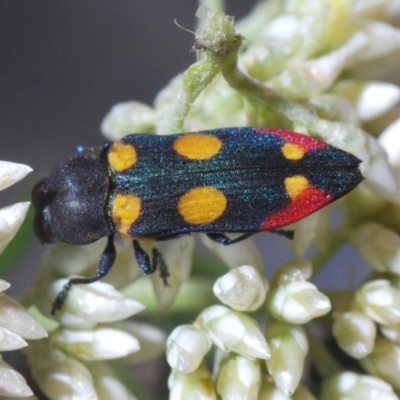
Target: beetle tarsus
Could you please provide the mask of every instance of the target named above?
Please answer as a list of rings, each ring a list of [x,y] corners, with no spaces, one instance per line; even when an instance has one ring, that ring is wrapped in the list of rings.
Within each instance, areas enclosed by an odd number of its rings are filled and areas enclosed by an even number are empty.
[[[294,236],[294,232],[293,230],[289,230],[277,229],[278,230],[273,230],[269,231],[269,232],[277,234],[291,240],[293,240]]]
[[[154,270],[156,270],[158,266],[160,271],[160,276],[163,280],[164,286],[169,286],[168,279],[170,275],[168,270],[168,266],[167,266],[162,254],[157,248],[153,248],[152,252],[153,264]]]
[[[242,241],[248,238],[254,234],[253,232],[251,233],[247,233],[240,236],[234,239],[230,239],[229,237],[224,234],[218,233],[206,233],[207,237],[212,240],[220,244],[225,245],[229,245],[237,243]]]

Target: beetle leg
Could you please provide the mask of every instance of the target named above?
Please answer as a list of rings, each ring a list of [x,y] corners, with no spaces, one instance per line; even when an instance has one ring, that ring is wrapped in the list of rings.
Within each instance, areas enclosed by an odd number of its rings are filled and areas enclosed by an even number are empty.
[[[247,233],[240,236],[235,239],[231,239],[225,235],[220,233],[206,233],[207,237],[212,240],[223,245],[229,245],[237,243],[253,235],[254,234],[252,231],[251,233]]]
[[[235,239],[231,239],[225,235],[220,233],[206,233],[207,237],[212,240],[223,245],[229,245],[234,244],[246,239],[254,234],[255,233],[247,233],[240,236]],[[269,231],[269,232],[277,234],[285,237],[289,239],[293,239],[294,235],[294,231],[290,230],[273,230]]]
[[[163,280],[164,284],[164,286],[169,286],[167,278],[170,276],[168,269],[168,268],[164,259],[161,252],[156,248],[154,247],[152,251],[153,265],[155,270],[158,265],[160,272],[160,276]]]
[[[152,253],[152,263],[149,256],[145,250],[141,247],[138,241],[134,240],[133,243],[136,259],[139,265],[143,272],[147,275],[154,273],[159,266],[160,270],[160,275],[163,280],[165,286],[168,286],[168,282],[167,279],[169,276],[168,268],[162,255],[157,248],[153,248]]]
[[[157,248],[154,247],[152,251],[152,263],[149,256],[146,252],[140,245],[138,241],[134,240],[133,242],[135,253],[136,258],[139,265],[143,272],[147,275],[154,273],[159,266],[160,270],[160,275],[163,280],[165,286],[168,286],[168,282],[167,279],[169,276],[168,268],[162,255]]]
[[[89,278],[81,277],[77,277],[69,278],[69,280],[64,286],[57,296],[53,304],[51,312],[52,315],[55,315],[56,311],[60,309],[65,301],[69,291],[74,284],[87,284],[95,282],[107,275],[111,268],[114,262],[116,257],[116,253],[114,243],[114,235],[109,235],[106,246],[101,256],[98,266],[97,272],[95,277]]]
[[[144,274],[148,275],[154,273],[157,268],[157,266],[154,262],[152,263],[149,256],[145,250],[141,247],[138,241],[134,240],[133,241],[133,245],[135,253],[136,259],[140,268],[141,268]]]

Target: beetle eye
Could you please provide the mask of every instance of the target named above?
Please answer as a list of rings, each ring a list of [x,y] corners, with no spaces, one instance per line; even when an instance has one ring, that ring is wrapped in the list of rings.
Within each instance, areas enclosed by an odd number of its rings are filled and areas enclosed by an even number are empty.
[[[50,228],[50,225],[46,218],[45,219],[46,211],[44,210],[42,211],[37,211],[35,215],[33,228],[36,235],[42,243],[54,243],[58,241],[52,232]]]
[[[44,189],[43,191],[46,178],[42,178],[44,179],[39,180],[34,186],[32,190],[32,202],[35,208],[35,210],[41,209],[42,208],[44,193]]]
[[[36,183],[32,191],[32,201],[35,208],[34,231],[37,236],[42,243],[53,243],[57,241],[54,235],[51,230],[50,226],[50,222],[47,216],[47,207],[51,202],[51,200],[55,197],[56,193],[54,192],[47,191],[46,186],[46,179],[42,179]]]

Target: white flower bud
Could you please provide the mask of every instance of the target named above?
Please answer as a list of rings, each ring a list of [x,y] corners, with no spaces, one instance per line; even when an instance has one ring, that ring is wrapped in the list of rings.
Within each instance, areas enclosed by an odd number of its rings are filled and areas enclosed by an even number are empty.
[[[290,400],[293,398],[291,397],[286,395],[282,393],[282,391],[274,385],[275,384],[266,380],[263,380],[260,391],[259,392],[258,400]]]
[[[364,21],[363,26],[363,31],[368,37],[367,46],[365,46],[353,60],[357,64],[382,57],[393,53],[400,48],[400,35],[399,31],[396,27],[383,22],[370,20],[368,21]]]
[[[246,357],[266,359],[270,357],[270,351],[264,337],[259,328],[258,324],[251,318],[246,315],[239,312],[232,311],[226,307],[216,305],[205,309],[197,318],[196,323],[208,334],[212,341],[217,347],[226,352],[232,351],[237,353]]]
[[[312,96],[325,90],[330,87],[346,65],[351,57],[358,53],[367,44],[367,37],[364,33],[356,32],[344,45],[332,52],[324,55],[317,59],[312,60],[308,60],[300,64],[296,64],[271,80],[270,83],[273,88],[281,92],[289,93],[292,97],[299,97],[303,98]]]
[[[135,101],[129,101],[131,102],[120,103],[113,106],[107,115],[106,115],[101,124],[101,131],[106,138],[113,141],[117,141],[128,134],[137,133],[148,133],[154,131],[155,122],[153,109],[148,105]]]
[[[140,349],[134,353],[132,353],[124,358],[124,362],[128,364],[136,363],[137,364],[153,360],[165,354],[166,344],[167,337],[165,333],[159,328],[150,324],[142,322],[126,320],[118,323],[112,323],[114,328],[123,330],[129,333],[139,341]]]
[[[286,263],[280,266],[276,272],[273,281],[274,283],[283,284],[291,282],[302,282],[308,280],[312,275],[312,267],[311,263],[307,260],[297,259]]]
[[[378,337],[377,339],[372,353],[360,361],[363,368],[370,374],[382,379],[392,386],[396,390],[400,390],[400,382],[399,378],[400,374],[400,346],[397,345],[382,337]]]
[[[242,356],[234,355],[223,360],[218,376],[217,385],[217,391],[222,399],[239,400],[245,399],[250,400],[257,400],[259,391],[261,384],[261,368],[258,360],[254,361]]]
[[[353,11],[357,16],[368,17],[372,15],[378,15],[382,17],[379,17],[385,20],[399,14],[400,10],[400,3],[397,2],[397,0],[364,0],[366,1],[353,3]]]
[[[225,304],[236,310],[243,311],[253,311],[259,308],[265,300],[268,285],[267,281],[263,278],[255,268],[251,266],[244,265],[231,270],[217,280],[214,285],[213,290],[215,295]]]
[[[181,325],[174,329],[168,338],[167,345],[167,360],[171,368],[183,373],[190,373],[196,370],[200,365],[204,357],[211,348],[211,341],[207,335],[200,329],[192,325]]]
[[[182,81],[183,73],[180,73],[172,78],[169,82],[164,88],[159,91],[154,100],[154,105],[156,113],[156,119],[164,117],[164,114],[168,112],[168,110],[176,99],[177,96],[182,89]],[[168,134],[168,132],[163,132],[160,134]],[[157,129],[157,133],[159,133]]]
[[[15,350],[24,347],[28,345],[26,341],[22,339],[21,335],[16,334],[5,328],[1,327],[0,328],[0,351],[6,351]]]
[[[308,322],[314,318],[324,315],[330,311],[331,307],[329,299],[323,293],[319,292],[315,285],[309,282],[302,282],[291,282],[270,290],[270,296],[268,300],[268,308],[272,315],[278,319],[291,323],[298,324],[303,324]]]
[[[8,282],[1,279],[0,280],[0,292],[2,292],[6,290],[11,286]]]
[[[358,118],[362,121],[368,121],[378,117],[392,108],[400,99],[400,88],[393,84],[382,82],[374,82],[350,80],[345,80],[339,82],[334,88],[334,92],[346,97],[353,102],[358,114]]]
[[[400,274],[400,236],[393,231],[377,223],[371,222],[363,225],[351,232],[350,236],[350,240],[368,264],[378,271],[383,272],[391,272],[396,274]]]
[[[21,164],[14,163],[5,161],[0,161],[0,190],[5,189],[10,186],[22,179],[29,173],[33,170],[28,166]]]
[[[400,325],[394,325],[396,326],[391,326],[387,327],[383,326],[380,326],[380,331],[384,337],[397,344],[400,345]]]
[[[30,345],[28,349],[30,356],[30,364],[32,367],[32,372],[42,391],[51,399],[81,399],[94,400],[98,399],[93,383],[91,374],[87,368],[80,362],[73,358],[66,356],[62,351],[54,349],[49,351],[44,344],[36,344]]]
[[[300,384],[291,398],[293,400],[317,400],[315,396],[310,392],[308,388]]]
[[[365,147],[368,152],[365,158],[363,155],[354,154],[358,156],[364,161],[361,165],[362,172],[368,184],[372,186],[376,190],[378,190],[379,196],[399,204],[399,185],[394,171],[388,162],[386,154],[384,150],[374,138],[366,135],[367,143]]]
[[[232,125],[229,126],[244,126],[248,125],[248,118],[243,106],[244,99],[242,94],[228,85],[222,76],[217,75],[214,79],[203,91],[200,95],[198,100],[202,102],[202,108],[193,107],[188,117],[185,121],[185,126],[187,126],[189,131],[203,129],[207,129],[211,126],[224,126],[226,120],[230,120]]]
[[[282,393],[288,396],[292,395],[299,384],[302,375],[305,357],[308,351],[308,344],[306,335],[303,329],[298,326],[293,326],[282,323],[271,322],[268,327],[267,334],[267,340],[271,349],[271,358],[265,361],[269,372],[272,376],[276,385]]]
[[[24,220],[30,204],[29,202],[22,202],[0,209],[0,255],[5,248],[15,235],[19,229],[21,225]]]
[[[210,373],[205,365],[201,365],[196,371],[186,374],[181,373],[176,370],[172,370],[168,380],[168,386],[170,390],[169,396],[169,400],[197,399],[206,400],[216,400],[216,395]]]
[[[4,293],[0,293],[0,326],[1,326],[22,337],[28,340],[33,340],[47,337],[47,333],[43,327],[16,301]]]
[[[23,376],[2,360],[0,355],[0,397],[27,397],[33,395],[33,393],[27,384]]]
[[[335,320],[333,326],[333,334],[342,350],[344,351],[352,357],[358,359],[365,357],[373,350],[376,334],[376,326],[374,322],[363,313],[358,311],[349,311],[338,316]]]
[[[110,368],[106,362],[90,362],[90,371],[92,375],[94,387],[99,400],[112,400],[116,399],[121,400],[137,400],[137,399],[119,379],[115,375],[115,373],[112,368]]]
[[[397,119],[384,130],[379,137],[378,141],[385,150],[388,156],[389,163],[393,166],[400,167],[400,143],[399,139],[400,135],[400,119]]]
[[[389,281],[381,279],[372,281],[365,284],[357,291],[355,296],[357,303],[361,308],[364,313],[374,321],[384,325],[392,325],[400,323],[400,291],[392,286]]]
[[[344,372],[330,378],[323,383],[321,400],[344,400],[351,399],[374,400],[380,399],[389,400],[398,400],[398,398],[389,384],[382,380],[372,376],[357,374],[353,372]]]
[[[116,290],[111,285],[101,282],[97,282],[87,285],[73,285],[61,310],[58,316],[61,323],[72,328],[85,328],[89,326],[85,321],[91,323],[119,321],[142,311],[145,307],[137,301],[126,297]],[[48,298],[55,299],[56,295],[60,292],[67,281],[65,278],[52,283],[50,297]]]
[[[53,333],[51,337],[52,342],[56,343],[60,349],[82,360],[102,360],[113,359],[123,357],[131,353],[136,352],[139,348],[139,343],[137,339],[126,332],[116,329],[104,327],[98,327],[91,330],[81,330],[61,329]]]

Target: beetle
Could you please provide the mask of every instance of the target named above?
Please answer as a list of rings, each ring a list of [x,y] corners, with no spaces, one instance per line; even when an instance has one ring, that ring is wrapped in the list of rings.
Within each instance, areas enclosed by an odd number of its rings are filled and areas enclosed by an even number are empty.
[[[139,240],[167,240],[194,233],[205,233],[210,239],[226,245],[235,243],[259,231],[276,231],[316,211],[352,190],[364,179],[358,167],[361,161],[353,155],[312,137],[285,130],[248,127],[234,127],[162,136],[139,134],[127,135],[119,141],[106,143],[102,146],[82,150],[58,164],[50,174],[35,185],[32,192],[32,200],[35,208],[34,231],[41,242],[50,243],[60,241],[72,244],[89,244],[107,235],[108,241],[100,259],[96,276],[89,278],[71,277],[53,304],[52,314],[61,307],[72,284],[96,282],[108,273],[115,259],[114,233],[118,233],[131,238],[138,263],[145,274],[153,273],[159,265],[164,266],[162,273],[165,280],[167,273],[161,254],[155,249],[151,257],[142,249]],[[244,234],[233,241],[224,234],[229,232]],[[283,232],[287,237],[291,232]]]

